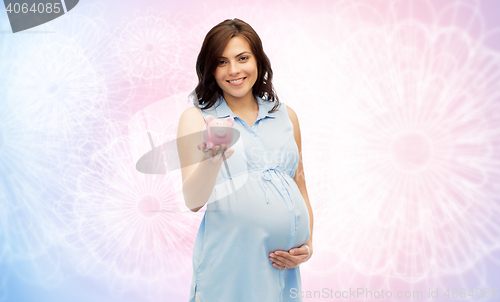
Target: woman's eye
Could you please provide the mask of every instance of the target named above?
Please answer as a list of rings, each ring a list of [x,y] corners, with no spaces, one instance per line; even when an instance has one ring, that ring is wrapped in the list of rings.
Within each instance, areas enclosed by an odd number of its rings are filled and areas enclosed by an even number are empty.
[[[220,62],[219,60],[219,65],[224,65],[222,64],[227,63],[225,61],[221,60]]]
[[[240,60],[248,60],[248,57],[241,57]]]

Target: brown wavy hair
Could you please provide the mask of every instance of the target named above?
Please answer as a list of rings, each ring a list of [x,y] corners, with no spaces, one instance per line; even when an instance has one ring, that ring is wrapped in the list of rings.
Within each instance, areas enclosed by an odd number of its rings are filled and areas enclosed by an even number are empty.
[[[257,79],[252,89],[252,93],[256,96],[268,101],[275,102],[274,106],[268,113],[276,111],[280,105],[279,100],[272,83],[273,73],[269,59],[263,49],[261,39],[250,25],[239,19],[227,19],[214,27],[208,32],[203,42],[196,64],[196,70],[199,82],[194,91],[190,94],[193,99],[193,104],[200,109],[208,109],[214,106],[220,96],[222,96],[222,90],[218,85],[213,74],[217,68],[219,59],[230,39],[236,36],[242,36],[247,40],[255,57],[257,62],[258,74]]]

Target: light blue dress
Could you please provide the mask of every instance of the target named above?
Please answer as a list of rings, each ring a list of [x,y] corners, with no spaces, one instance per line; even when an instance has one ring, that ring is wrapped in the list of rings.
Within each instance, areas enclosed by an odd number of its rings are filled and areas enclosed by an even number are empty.
[[[231,180],[223,163],[219,172],[214,189],[207,203],[207,207],[196,238],[193,254],[193,269],[191,289],[189,302],[194,302],[195,292],[202,302],[270,302],[303,301],[296,295],[301,289],[300,267],[282,270],[274,268],[268,254],[277,250],[287,251],[299,247],[308,241],[310,234],[308,209],[297,185],[293,179],[298,165],[298,149],[294,138],[293,125],[288,116],[285,104],[281,103],[279,111],[268,113],[275,103],[256,97],[259,104],[258,118],[251,127],[242,119],[234,114],[221,96],[217,103],[209,110],[201,110],[205,119],[209,115],[219,118],[231,116],[235,119],[233,127],[240,132],[240,139],[233,147],[235,152],[227,161],[231,176]],[[231,181],[237,192],[233,192]]]

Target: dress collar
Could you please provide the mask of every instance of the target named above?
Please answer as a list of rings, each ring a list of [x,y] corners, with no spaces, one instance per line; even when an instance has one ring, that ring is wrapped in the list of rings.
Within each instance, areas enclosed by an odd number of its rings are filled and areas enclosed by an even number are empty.
[[[266,117],[275,118],[275,113],[277,112],[268,113],[273,107],[275,103],[270,101],[266,101],[256,95],[255,97],[258,101],[259,109],[257,121]],[[218,102],[219,100],[220,105],[216,107],[216,114],[218,118],[224,118],[229,116],[234,117],[241,118],[234,114],[227,104],[223,96],[220,96]]]

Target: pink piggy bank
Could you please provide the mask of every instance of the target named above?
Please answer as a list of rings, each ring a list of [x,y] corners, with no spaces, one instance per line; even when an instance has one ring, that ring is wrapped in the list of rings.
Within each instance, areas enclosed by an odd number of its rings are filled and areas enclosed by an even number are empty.
[[[209,115],[206,119],[206,123],[202,130],[202,141],[206,143],[208,149],[212,149],[216,145],[226,144],[227,148],[232,143],[233,139],[233,129],[234,119],[233,117],[229,117],[221,119],[217,119]]]

